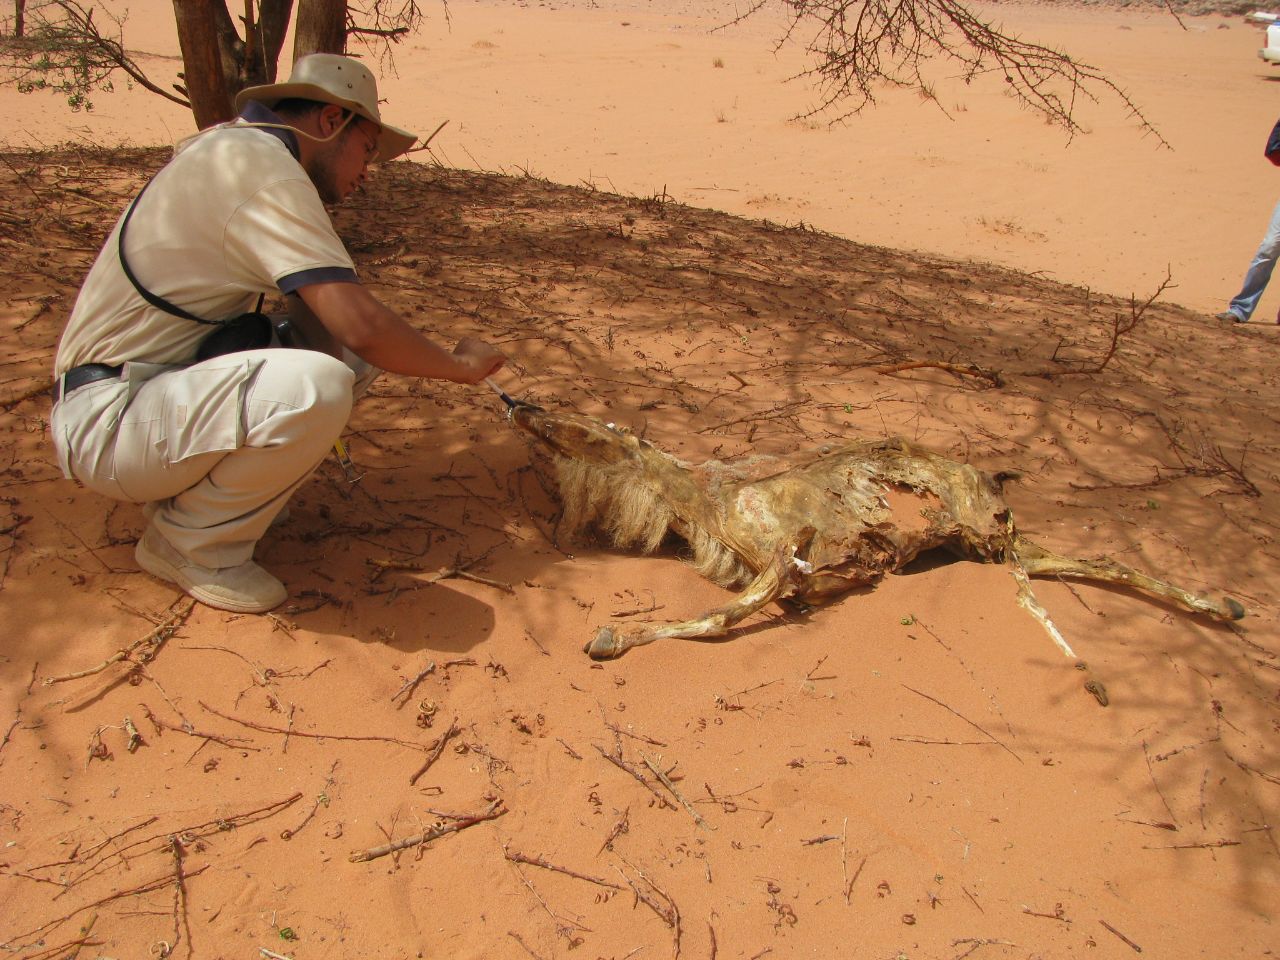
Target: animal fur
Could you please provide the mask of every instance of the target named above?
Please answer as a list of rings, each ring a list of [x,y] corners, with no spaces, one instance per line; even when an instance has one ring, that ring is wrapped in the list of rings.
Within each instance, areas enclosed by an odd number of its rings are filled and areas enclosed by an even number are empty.
[[[1066,655],[1075,655],[1034,595],[1028,577],[1051,576],[1119,583],[1220,620],[1239,619],[1245,611],[1234,599],[1208,600],[1107,558],[1084,560],[1058,556],[1018,533],[1000,491],[1007,474],[990,475],[899,439],[852,441],[787,458],[753,457],[731,462],[684,463],[624,430],[590,417],[517,403],[510,412],[512,423],[553,456],[563,508],[561,533],[575,537],[593,529],[616,546],[650,554],[671,534],[688,544],[689,561],[705,578],[742,592],[730,603],[691,620],[659,625],[603,626],[585,649],[595,658],[606,658],[664,637],[716,637],[765,604],[786,598],[813,605],[897,571],[925,550],[943,547],[969,559],[1007,564],[1019,585],[1019,602],[1040,621]]]

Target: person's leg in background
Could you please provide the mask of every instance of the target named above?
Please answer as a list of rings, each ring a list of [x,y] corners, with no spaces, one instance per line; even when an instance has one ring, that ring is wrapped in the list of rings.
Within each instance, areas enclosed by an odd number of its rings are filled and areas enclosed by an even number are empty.
[[[1273,212],[1267,231],[1248,269],[1240,291],[1231,301],[1227,310],[1217,315],[1221,319],[1229,319],[1239,322],[1249,322],[1270,280],[1277,261],[1280,256],[1280,203]]]

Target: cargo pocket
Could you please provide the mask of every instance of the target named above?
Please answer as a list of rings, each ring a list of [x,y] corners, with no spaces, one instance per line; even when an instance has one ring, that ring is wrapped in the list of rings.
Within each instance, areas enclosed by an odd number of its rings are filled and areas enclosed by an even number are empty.
[[[120,421],[115,450],[114,477],[133,501],[148,501],[172,496],[194,483],[191,470],[203,475],[209,468],[190,461],[225,454],[239,448],[244,440],[243,400],[246,391],[263,362],[261,358],[228,356],[184,368],[174,369],[129,385],[134,394]]]
[[[173,464],[208,453],[227,452],[237,449],[244,441],[243,399],[247,388],[263,361],[244,357],[230,357],[203,363],[167,374],[147,383],[134,402],[135,407],[143,395],[161,386],[163,393],[153,435],[155,450],[165,464]]]
[[[129,499],[116,482],[112,465],[114,457],[114,427],[127,403],[127,392],[121,381],[103,381],[82,387],[55,404],[51,414],[50,427],[58,464],[65,477],[79,481],[90,489],[115,499]]]

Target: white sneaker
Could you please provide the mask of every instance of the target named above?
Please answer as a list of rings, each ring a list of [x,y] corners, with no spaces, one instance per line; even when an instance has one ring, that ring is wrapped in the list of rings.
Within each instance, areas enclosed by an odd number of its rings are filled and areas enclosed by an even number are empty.
[[[287,599],[287,591],[280,581],[252,561],[226,568],[207,568],[194,564],[181,554],[153,528],[148,527],[135,547],[135,558],[142,569],[158,578],[177,585],[196,600],[214,608],[240,613],[263,613],[276,607]]]

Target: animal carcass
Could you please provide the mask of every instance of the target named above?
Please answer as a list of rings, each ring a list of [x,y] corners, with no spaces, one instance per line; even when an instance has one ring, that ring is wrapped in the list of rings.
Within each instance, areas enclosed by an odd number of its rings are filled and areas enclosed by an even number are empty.
[[[1054,555],[1019,534],[1001,494],[1001,484],[1009,475],[989,475],[899,439],[856,440],[784,459],[762,456],[731,462],[683,463],[625,430],[590,417],[512,401],[511,421],[553,456],[563,508],[561,530],[572,535],[593,527],[615,545],[650,553],[672,533],[688,543],[691,564],[712,581],[742,591],[727,605],[686,621],[657,625],[603,626],[584,649],[595,659],[614,658],[628,649],[667,637],[715,637],[773,600],[815,605],[898,570],[924,551],[944,547],[968,559],[1007,564],[1018,583],[1018,601],[1038,619],[1067,656],[1075,655],[1032,593],[1028,577],[1064,577],[1121,584],[1220,620],[1240,619],[1246,611],[1235,599],[1207,600],[1109,559],[1083,560]]]

